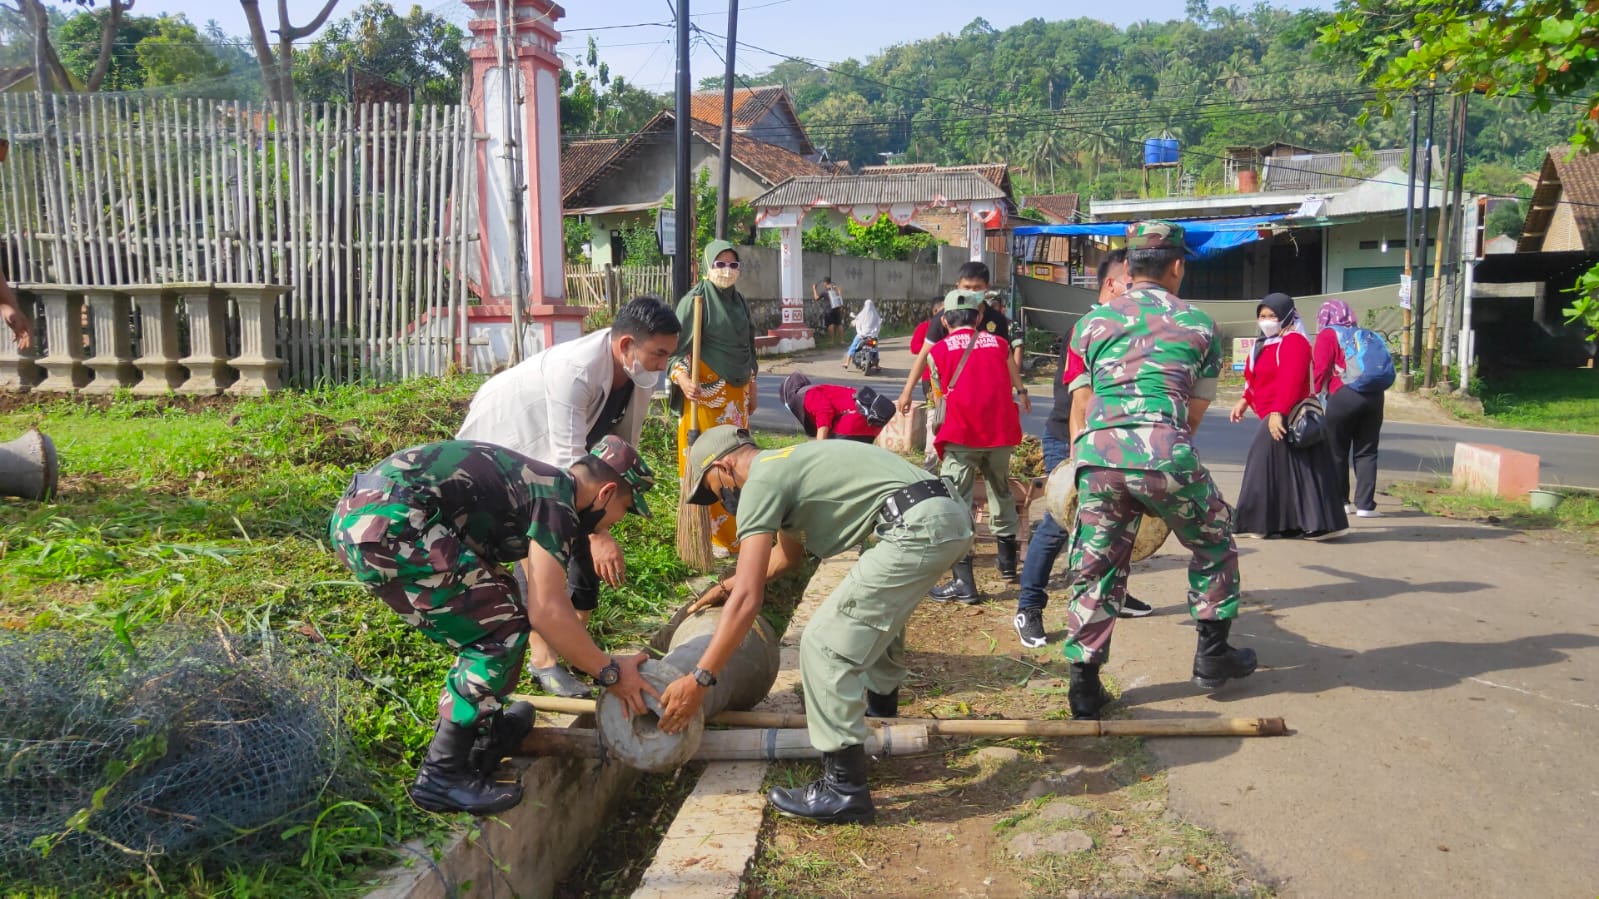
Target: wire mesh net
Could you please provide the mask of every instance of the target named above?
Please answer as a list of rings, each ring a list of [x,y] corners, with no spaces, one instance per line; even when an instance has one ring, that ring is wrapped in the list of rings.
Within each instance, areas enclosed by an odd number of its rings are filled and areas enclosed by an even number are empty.
[[[280,645],[215,633],[169,631],[131,643],[108,638],[89,639],[56,632],[0,632],[0,833],[0,882],[45,884],[72,892],[110,876],[171,863],[261,861],[291,850],[280,837],[285,829],[316,814],[324,791],[348,775],[336,676],[329,661],[292,657]]]

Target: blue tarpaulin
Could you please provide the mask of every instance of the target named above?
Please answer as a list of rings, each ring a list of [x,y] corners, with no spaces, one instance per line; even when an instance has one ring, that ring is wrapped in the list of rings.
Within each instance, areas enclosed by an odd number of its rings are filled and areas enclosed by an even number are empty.
[[[1189,255],[1200,259],[1209,258],[1260,239],[1258,230],[1289,217],[1285,213],[1253,217],[1171,220],[1183,227]],[[1014,234],[1024,240],[1047,236],[1080,236],[1125,237],[1128,222],[1103,222],[1069,225],[1040,225],[1016,227]]]

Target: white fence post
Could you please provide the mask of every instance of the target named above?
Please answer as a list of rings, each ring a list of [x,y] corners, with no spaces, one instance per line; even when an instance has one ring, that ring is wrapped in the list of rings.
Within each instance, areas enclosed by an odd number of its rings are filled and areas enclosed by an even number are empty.
[[[179,362],[180,354],[178,335],[178,295],[166,286],[136,285],[127,288],[137,309],[140,323],[140,354],[133,363],[144,375],[132,391],[136,395],[161,395],[174,391],[187,378]]]
[[[123,387],[130,387],[135,383],[138,373],[132,362],[131,307],[130,298],[126,293],[105,287],[88,287],[83,291],[89,313],[93,354],[85,363],[94,373],[94,379],[82,388],[81,393],[100,395],[111,394]]]
[[[76,393],[88,383],[93,375],[85,363],[82,287],[67,285],[32,285],[31,290],[40,297],[44,307],[45,331],[48,353],[38,363],[47,374],[36,390]]]
[[[218,395],[235,379],[223,356],[226,344],[227,298],[213,289],[213,285],[207,282],[190,282],[170,285],[182,298],[188,325],[190,353],[179,361],[191,374],[175,391],[184,395]]]

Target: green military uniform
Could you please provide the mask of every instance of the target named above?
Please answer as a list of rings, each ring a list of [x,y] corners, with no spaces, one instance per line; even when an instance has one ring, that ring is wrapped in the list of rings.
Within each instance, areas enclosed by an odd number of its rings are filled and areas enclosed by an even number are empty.
[[[1136,524],[1145,511],[1162,518],[1190,552],[1188,600],[1192,617],[1202,621],[1225,621],[1237,616],[1239,577],[1231,524],[1232,513],[1192,446],[1187,420],[1190,398],[1213,399],[1220,366],[1220,340],[1211,317],[1151,282],[1140,282],[1126,294],[1095,308],[1078,321],[1070,345],[1085,360],[1091,393],[1084,430],[1072,448],[1077,465],[1078,517],[1068,560],[1074,574],[1064,654],[1073,663],[1103,663],[1123,597]],[[1183,249],[1182,229],[1167,222],[1140,223],[1129,229],[1129,249]]]
[[[576,482],[569,473],[492,444],[463,441],[445,441],[402,450],[353,480],[331,518],[329,534],[334,552],[357,579],[411,625],[457,654],[438,702],[440,719],[471,727],[481,715],[497,710],[522,666],[530,624],[511,573],[504,567],[525,559],[535,544],[551,554],[563,567],[568,563],[571,543],[582,531],[575,505]]]
[[[879,448],[848,441],[823,441],[760,453],[752,462],[737,505],[738,539],[784,532],[801,542],[810,553],[827,558],[874,539],[806,626],[801,642],[801,666],[810,742],[826,753],[866,742],[865,693],[891,694],[904,679],[903,629],[913,610],[944,569],[968,552],[973,534],[969,507],[948,496],[935,496],[913,504],[897,518],[885,514],[885,502],[903,488],[932,479],[923,469]]]

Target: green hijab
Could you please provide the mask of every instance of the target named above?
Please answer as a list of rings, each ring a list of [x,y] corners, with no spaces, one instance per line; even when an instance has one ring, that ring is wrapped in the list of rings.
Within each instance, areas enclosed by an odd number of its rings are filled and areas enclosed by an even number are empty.
[[[753,323],[747,302],[735,287],[724,291],[717,288],[706,278],[716,257],[725,251],[737,252],[733,244],[725,240],[713,240],[706,246],[702,259],[702,280],[680,300],[676,312],[682,325],[676,358],[688,359],[691,355],[694,330],[694,305],[696,296],[703,297],[701,351],[702,359],[711,370],[732,386],[743,386],[751,380],[756,366]]]

